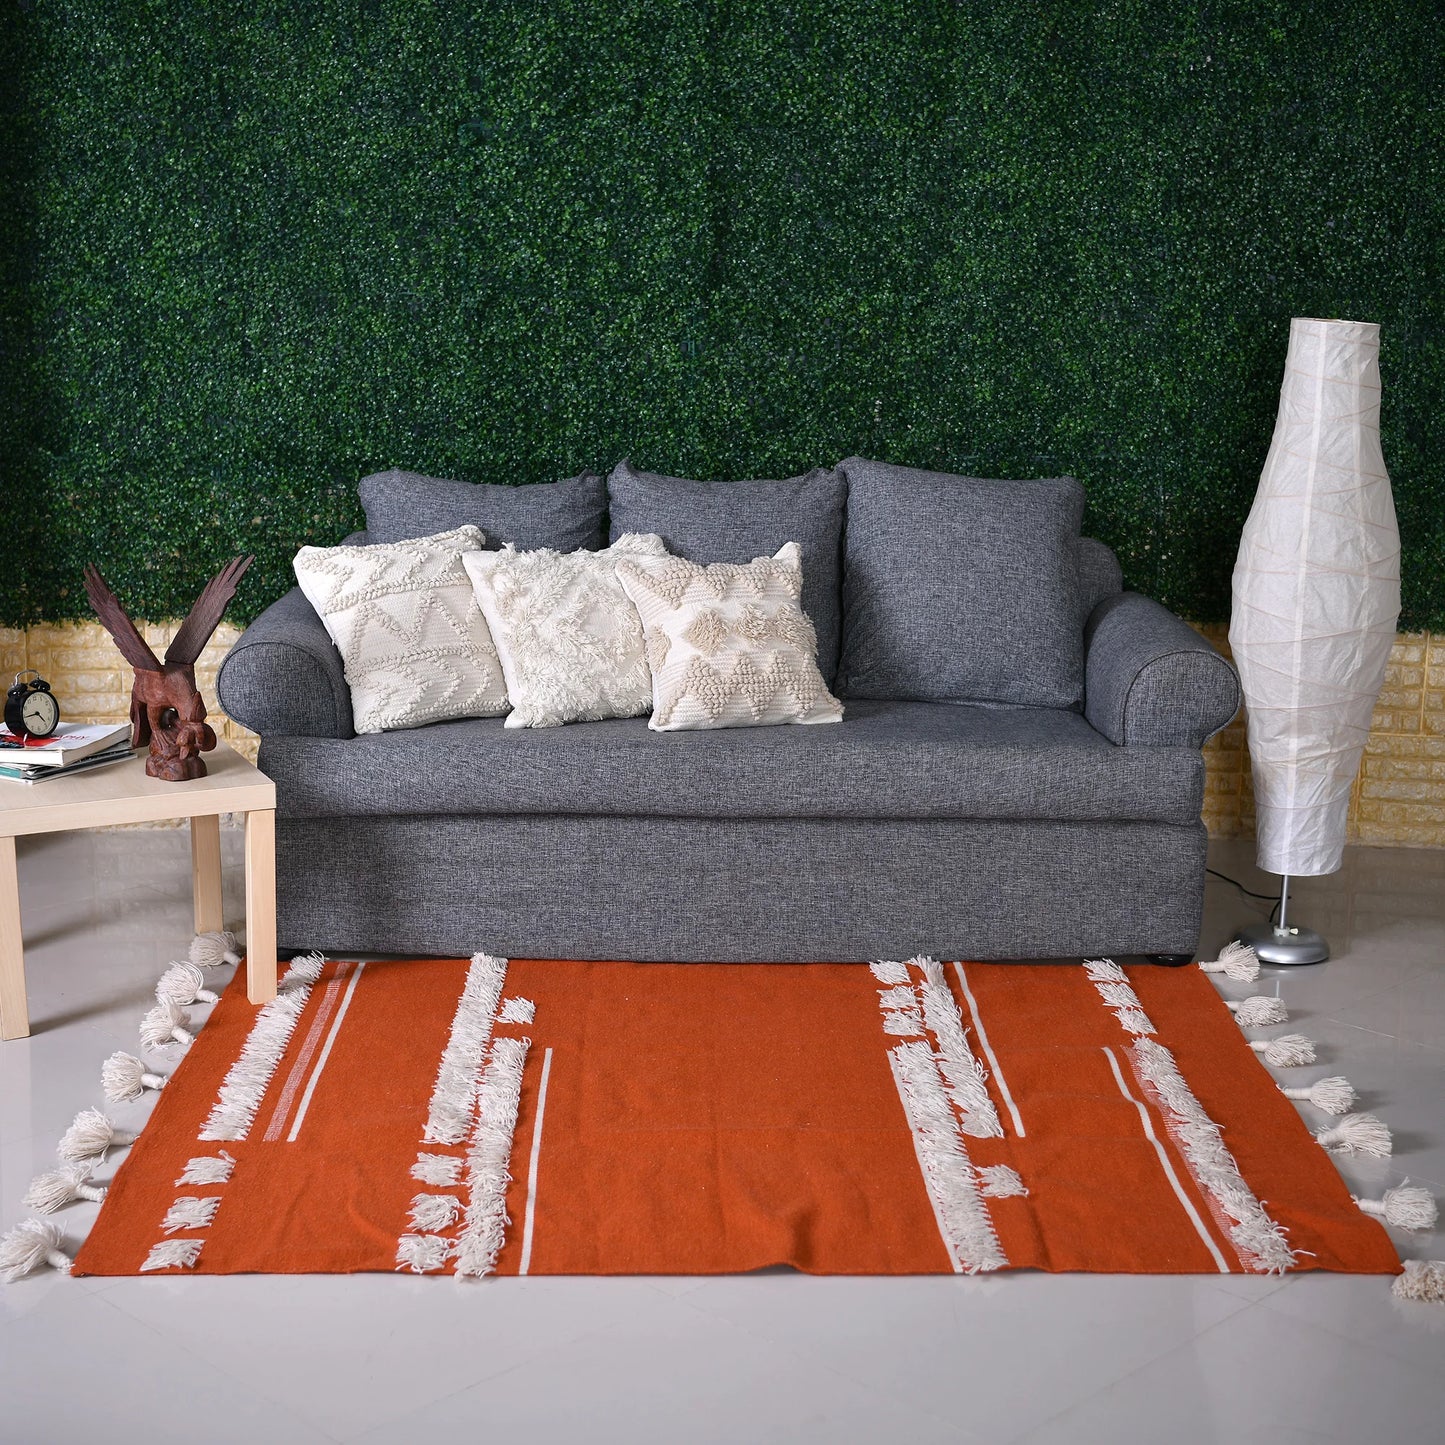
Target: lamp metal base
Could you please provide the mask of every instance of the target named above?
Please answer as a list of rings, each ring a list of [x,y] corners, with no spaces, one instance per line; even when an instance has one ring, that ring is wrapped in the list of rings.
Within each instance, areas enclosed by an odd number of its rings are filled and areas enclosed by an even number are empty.
[[[1329,947],[1323,936],[1312,929],[1289,926],[1283,929],[1268,923],[1259,923],[1241,929],[1236,936],[1239,941],[1252,947],[1261,963],[1273,966],[1301,966],[1321,963],[1329,959]]]

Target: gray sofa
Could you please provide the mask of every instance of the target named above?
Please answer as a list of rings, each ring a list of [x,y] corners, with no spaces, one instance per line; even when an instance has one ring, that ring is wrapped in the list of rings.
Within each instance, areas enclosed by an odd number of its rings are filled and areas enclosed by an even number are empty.
[[[277,783],[278,929],[282,946],[322,950],[698,961],[851,961],[913,954],[992,959],[1110,954],[1191,955],[1198,941],[1204,874],[1202,743],[1233,717],[1240,700],[1234,671],[1192,628],[1146,597],[1123,591],[1114,554],[1079,533],[1083,492],[1070,480],[995,484],[855,459],[787,481],[706,485],[620,468],[533,488],[473,486],[392,471],[362,482],[369,529],[352,540],[393,540],[475,521],[493,544],[596,546],[622,531],[659,531],[673,549],[698,561],[745,560],[794,539],[804,544],[804,601],[818,629],[820,668],[847,708],[842,724],[655,734],[642,718],[508,731],[497,718],[357,737],[342,662],[319,618],[297,589],[256,618],[224,661],[218,687],[225,712],[261,735],[260,767]]]

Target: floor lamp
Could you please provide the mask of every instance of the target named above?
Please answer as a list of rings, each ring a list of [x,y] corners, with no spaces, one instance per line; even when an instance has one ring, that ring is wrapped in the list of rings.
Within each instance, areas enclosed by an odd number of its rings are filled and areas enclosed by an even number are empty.
[[[1238,936],[1266,963],[1292,965],[1323,962],[1330,954],[1323,936],[1290,920],[1290,877],[1328,875],[1341,867],[1350,797],[1394,638],[1400,609],[1399,538],[1391,490],[1380,444],[1379,327],[1373,323],[1297,318],[1293,319],[1274,434],[1234,568],[1230,642],[1244,692],[1255,799],[1258,867],[1283,876],[1277,921],[1243,928]]]

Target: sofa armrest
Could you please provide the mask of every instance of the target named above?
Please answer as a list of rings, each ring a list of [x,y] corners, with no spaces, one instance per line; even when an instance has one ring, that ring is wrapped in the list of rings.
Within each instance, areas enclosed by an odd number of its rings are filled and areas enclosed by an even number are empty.
[[[1085,630],[1085,717],[1091,725],[1116,745],[1197,748],[1234,718],[1240,703],[1239,682],[1233,666],[1188,624],[1143,594],[1126,592],[1101,600],[1090,615]]]
[[[344,675],[342,660],[326,628],[298,587],[281,597],[246,629],[223,661],[217,681],[218,700],[227,715],[263,737],[285,735],[348,739],[354,736],[350,690]]]

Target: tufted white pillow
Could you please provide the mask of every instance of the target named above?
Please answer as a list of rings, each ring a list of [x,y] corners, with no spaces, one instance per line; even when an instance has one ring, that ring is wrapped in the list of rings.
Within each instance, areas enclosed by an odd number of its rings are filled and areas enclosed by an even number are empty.
[[[356,733],[374,733],[456,718],[497,715],[508,710],[506,691],[496,652],[461,559],[478,551],[485,540],[480,530],[470,525],[431,536],[385,544],[302,547],[293,564],[300,587],[323,621],[341,655],[351,695]]]
[[[650,534],[625,534],[605,550],[561,553],[547,549],[468,552],[462,559],[495,643],[512,708],[506,727],[539,727],[646,714],[652,706],[652,688],[639,617],[615,575],[620,556],[666,556],[661,538]]]
[[[760,557],[747,564],[721,563],[703,566],[677,557],[621,559],[617,565],[617,576],[641,615],[653,685],[652,730],[704,729],[787,723],[840,722],[844,708],[827,690],[816,663],[817,645],[813,626],[801,607],[802,570],[799,544],[789,542],[772,557]]]

